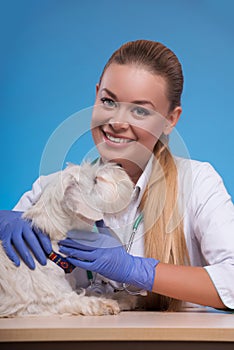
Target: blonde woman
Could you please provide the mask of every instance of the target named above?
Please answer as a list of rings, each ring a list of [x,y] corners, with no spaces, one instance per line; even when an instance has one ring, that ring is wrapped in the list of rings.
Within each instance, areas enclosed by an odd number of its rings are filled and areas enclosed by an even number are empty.
[[[168,147],[168,137],[178,121],[182,112],[181,97],[183,86],[183,76],[181,66],[175,54],[161,43],[144,40],[125,43],[111,56],[104,69],[96,89],[96,97],[92,119],[92,135],[100,155],[100,161],[114,161],[122,166],[135,184],[135,188],[131,203],[120,215],[106,215],[105,224],[114,231],[121,240],[122,244],[110,235],[95,234],[91,236],[78,231],[69,232],[66,240],[60,242],[60,250],[73,265],[77,266],[79,284],[88,287],[88,278],[84,272],[91,271],[99,292],[122,290],[131,294],[148,294],[144,298],[146,308],[165,310],[178,310],[181,300],[222,309],[234,309],[234,207],[221,179],[210,164],[174,157]],[[1,211],[0,216],[0,236],[8,256],[19,266],[20,260],[13,247],[17,250],[20,256],[31,269],[36,267],[25,241],[41,264],[46,264],[46,256],[51,250],[50,242],[40,231],[31,228],[21,218],[21,213],[36,201],[43,189],[37,180],[32,190],[23,196],[14,211]]]

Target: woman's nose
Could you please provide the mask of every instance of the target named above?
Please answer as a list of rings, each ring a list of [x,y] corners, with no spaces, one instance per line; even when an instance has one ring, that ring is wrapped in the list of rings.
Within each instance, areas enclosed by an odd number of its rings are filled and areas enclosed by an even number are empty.
[[[109,124],[113,130],[117,131],[126,130],[128,129],[129,125],[127,122],[119,121],[114,121],[110,120],[109,123]]]
[[[129,127],[129,123],[127,115],[127,111],[123,109],[120,108],[114,112],[110,118],[108,122],[112,127],[113,129],[117,130],[121,129],[125,129]]]

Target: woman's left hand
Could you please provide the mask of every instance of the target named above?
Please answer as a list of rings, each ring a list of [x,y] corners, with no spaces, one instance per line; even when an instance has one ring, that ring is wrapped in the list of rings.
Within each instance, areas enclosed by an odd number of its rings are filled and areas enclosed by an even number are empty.
[[[76,230],[68,232],[66,239],[59,242],[60,252],[66,255],[69,262],[78,267],[98,273],[105,277],[118,282],[135,286],[145,290],[151,291],[152,289],[155,276],[155,268],[159,262],[159,261],[152,258],[135,257],[125,251],[120,241],[111,235],[110,231],[99,222],[97,225],[102,233],[87,232]]]

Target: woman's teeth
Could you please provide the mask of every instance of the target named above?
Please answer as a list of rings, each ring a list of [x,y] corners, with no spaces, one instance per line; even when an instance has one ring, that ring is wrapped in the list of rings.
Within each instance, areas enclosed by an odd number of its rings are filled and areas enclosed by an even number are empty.
[[[117,143],[128,143],[132,141],[129,139],[124,138],[120,138],[114,137],[107,133],[105,133],[106,137],[111,141]]]

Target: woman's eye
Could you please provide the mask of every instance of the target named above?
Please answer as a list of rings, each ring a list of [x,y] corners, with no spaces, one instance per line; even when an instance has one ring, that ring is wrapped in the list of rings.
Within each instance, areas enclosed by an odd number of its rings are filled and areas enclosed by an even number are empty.
[[[112,108],[116,107],[116,104],[112,99],[108,98],[101,98],[101,101],[105,107]]]
[[[133,112],[136,116],[141,117],[145,117],[149,115],[150,115],[150,111],[144,108],[140,107],[135,107],[133,110]]]

